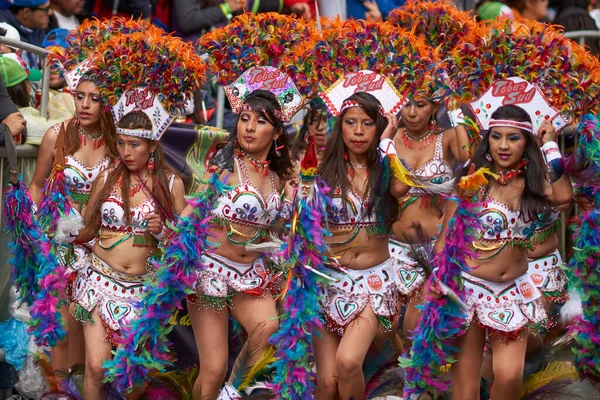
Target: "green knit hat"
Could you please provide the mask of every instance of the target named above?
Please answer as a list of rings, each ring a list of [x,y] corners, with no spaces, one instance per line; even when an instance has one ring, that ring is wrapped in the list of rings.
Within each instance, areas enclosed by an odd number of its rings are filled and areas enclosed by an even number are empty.
[[[0,59],[0,75],[4,83],[7,88],[14,86],[22,82],[27,78],[27,74],[20,64],[12,58],[2,56]]]

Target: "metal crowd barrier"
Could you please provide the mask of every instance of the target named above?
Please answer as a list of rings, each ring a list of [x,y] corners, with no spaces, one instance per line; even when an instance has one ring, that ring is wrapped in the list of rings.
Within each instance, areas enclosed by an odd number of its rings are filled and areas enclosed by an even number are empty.
[[[20,41],[0,36],[0,43],[3,44],[21,49],[41,56],[43,68],[40,107],[40,116],[47,117],[47,112],[49,97],[49,85],[50,67],[46,60],[46,58],[49,52],[43,48]]]
[[[584,45],[585,39],[586,38],[591,37],[600,38],[600,31],[596,30],[583,30],[581,31],[575,31],[565,32],[564,35],[567,38],[575,40],[578,40],[579,44]]]

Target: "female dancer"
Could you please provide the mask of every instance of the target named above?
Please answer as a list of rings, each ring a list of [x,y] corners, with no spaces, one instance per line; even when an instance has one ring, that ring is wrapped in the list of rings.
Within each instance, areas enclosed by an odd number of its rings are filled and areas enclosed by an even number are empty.
[[[36,169],[29,188],[32,199],[38,208],[56,207],[65,209],[65,204],[51,204],[55,198],[52,192],[63,188],[52,186],[45,186],[48,179],[55,180],[57,175],[63,173],[69,195],[67,201],[71,211],[70,219],[80,220],[88,201],[92,186],[99,174],[108,167],[117,154],[115,142],[115,128],[109,111],[103,111],[103,106],[97,87],[91,80],[84,78],[78,84],[74,93],[76,110],[76,117],[69,121],[55,125],[46,132],[41,143],[36,164]],[[83,361],[83,349],[81,324],[68,313],[69,305],[61,307],[61,313],[66,324],[67,336],[51,350],[51,362],[53,370],[66,371],[76,363]],[[76,236],[69,237],[69,232],[63,234],[59,232],[60,226],[55,233],[54,243],[58,246],[59,261],[64,264],[71,282],[83,260],[90,251],[90,243],[70,244]]]
[[[416,97],[404,106],[401,112],[402,126],[395,135],[395,144],[404,161],[411,167],[417,180],[429,190],[425,191],[413,186],[406,195],[400,199],[400,214],[393,226],[393,236],[390,240],[390,255],[396,262],[396,283],[403,301],[407,306],[403,327],[405,338],[416,326],[420,317],[420,313],[416,306],[422,302],[420,292],[427,275],[408,254],[412,244],[422,244],[436,240],[438,236],[445,212],[443,196],[452,193],[454,180],[453,167],[454,161],[465,162],[470,154],[458,144],[456,132],[452,129],[438,129],[435,117],[437,109],[437,104],[423,97]],[[440,196],[431,195],[432,191]]]
[[[120,161],[114,168],[101,173],[92,191],[86,218],[86,230],[77,238],[85,242],[97,235],[97,240],[83,268],[78,275],[73,285],[73,299],[76,317],[83,323],[86,359],[83,396],[87,399],[101,399],[100,393],[104,380],[103,361],[111,358],[112,347],[122,325],[128,323],[136,317],[140,311],[134,305],[140,300],[151,257],[157,253],[159,242],[166,237],[164,219],[175,221],[175,215],[181,212],[185,206],[183,181],[166,165],[161,148],[157,140],[146,139],[153,129],[150,117],[142,111],[133,111],[123,116],[117,123],[117,147]]]
[[[248,334],[245,351],[250,351],[249,364],[252,365],[269,346],[268,339],[278,329],[277,314],[271,284],[275,277],[262,253],[245,249],[246,245],[259,243],[268,236],[281,208],[281,192],[293,169],[289,152],[288,139],[282,124],[282,109],[278,98],[270,92],[263,90],[255,90],[245,98],[234,133],[229,138],[226,146],[219,151],[211,162],[220,180],[233,188],[221,197],[212,213],[212,221],[218,246],[214,252],[204,253],[202,262],[207,268],[199,272],[195,287],[196,295],[188,298],[188,307],[200,360],[200,371],[194,386],[195,398],[216,399],[226,374],[228,365],[228,322],[229,314],[240,323]],[[189,205],[184,212],[184,216],[192,213],[193,208]]]
[[[501,106],[492,114],[489,127],[473,156],[475,167],[488,167],[499,176],[474,196],[482,207],[478,214],[484,229],[481,238],[471,243],[479,258],[469,261],[470,273],[462,273],[468,308],[467,332],[459,339],[457,361],[452,367],[453,389],[453,399],[479,399],[480,371],[483,351],[487,334],[493,354],[494,381],[491,388],[491,398],[518,398],[522,379],[529,328],[546,322],[546,315],[536,288],[527,272],[527,248],[531,246],[530,240],[540,218],[550,213],[552,204],[561,204],[569,200],[560,190],[556,182],[552,185],[545,180],[545,164],[532,132],[531,118],[522,108],[515,106]],[[445,232],[456,207],[449,204],[441,234],[435,246],[435,250],[441,250],[445,242]],[[538,132],[542,143],[551,143],[554,138],[554,129],[549,122],[544,122]],[[436,296],[440,295],[438,288],[432,287],[431,292]]]
[[[381,139],[391,138],[397,129],[395,115],[382,113],[381,103],[371,94],[358,92],[344,101],[330,138],[327,143],[324,158],[319,167],[320,176],[332,189],[331,198],[332,204],[326,217],[329,228],[334,235],[326,240],[337,258],[331,264],[331,276],[337,280],[324,286],[323,306],[327,328],[322,330],[314,339],[315,357],[317,372],[317,386],[316,399],[332,399],[338,396],[344,399],[364,397],[365,385],[362,366],[366,353],[380,327],[389,330],[398,317],[396,308],[397,294],[394,282],[393,264],[389,258],[387,233],[397,212],[397,200],[391,195],[402,196],[409,188],[397,181],[391,188],[379,188],[383,165],[378,155],[378,146]]]

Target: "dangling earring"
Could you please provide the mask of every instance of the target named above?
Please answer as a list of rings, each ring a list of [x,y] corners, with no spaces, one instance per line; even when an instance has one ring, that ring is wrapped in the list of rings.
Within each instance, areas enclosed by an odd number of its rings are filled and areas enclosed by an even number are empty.
[[[147,168],[149,171],[153,171],[155,167],[154,152],[152,152],[149,159],[148,163],[148,167]]]
[[[285,146],[283,145],[278,146],[277,143],[276,138],[273,142],[275,149],[275,153],[277,157],[280,157],[281,155],[281,150],[284,149]]]
[[[489,152],[485,154],[485,157],[488,162],[492,164],[493,164],[493,160],[490,153]]]
[[[436,114],[432,114],[430,121],[430,132],[435,133],[437,130],[437,121],[435,115]]]
[[[522,167],[523,171],[527,171],[529,160],[527,154],[525,154],[522,161]]]
[[[75,125],[79,125],[79,120],[77,116],[75,117],[74,118],[74,123]]]

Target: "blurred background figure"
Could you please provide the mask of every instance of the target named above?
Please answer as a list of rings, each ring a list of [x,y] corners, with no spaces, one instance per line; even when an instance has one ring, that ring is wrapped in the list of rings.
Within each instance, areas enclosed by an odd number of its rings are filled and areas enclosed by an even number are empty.
[[[50,17],[48,29],[51,30],[58,28],[64,28],[70,30],[80,26],[81,19],[77,16],[83,12],[84,0],[51,0],[50,3],[53,13]]]
[[[0,10],[0,22],[5,22],[11,25],[18,31],[21,41],[37,46],[41,46],[49,24],[49,18],[52,14],[52,10],[50,6],[50,2],[46,0],[9,0],[10,6],[8,9]],[[21,56],[29,68],[41,68],[41,60],[39,56],[28,52],[22,51]]]
[[[591,6],[590,0],[559,0],[557,7],[557,15],[553,22],[553,23],[564,27],[565,32],[587,30],[599,30],[594,19],[590,14],[589,10]],[[584,44],[588,47],[590,52],[596,56],[600,55],[600,39],[589,37],[584,39]]]

